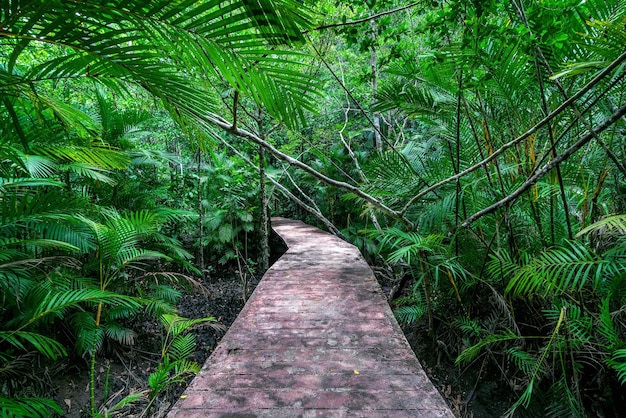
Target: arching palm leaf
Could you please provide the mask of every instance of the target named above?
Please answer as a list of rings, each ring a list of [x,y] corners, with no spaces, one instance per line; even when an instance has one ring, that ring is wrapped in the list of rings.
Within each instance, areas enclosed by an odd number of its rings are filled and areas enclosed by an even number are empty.
[[[43,3],[39,1],[18,1],[0,11],[0,19],[3,23],[2,37],[18,43],[8,61],[5,77],[13,79],[12,90],[4,93],[15,97],[22,96],[32,82],[68,78],[88,78],[111,85],[130,82],[143,88],[190,116],[203,115],[216,109],[215,102],[209,101],[206,86],[199,80],[188,79],[196,72],[209,71],[211,85],[224,80],[229,86],[249,96],[288,123],[295,123],[294,112],[305,100],[305,93],[311,90],[312,80],[303,73],[298,78],[293,71],[290,77],[272,77],[271,68],[275,74],[283,74],[280,68],[288,57],[293,60],[296,55],[271,50],[266,47],[303,41],[300,29],[311,24],[308,12],[299,3],[289,0],[232,1],[226,4],[216,1],[201,2],[149,1],[90,1],[77,3],[57,0]],[[45,61],[30,70],[21,80],[13,75],[21,54],[27,53],[30,48],[41,48],[42,42],[64,49],[65,54]],[[179,68],[191,64],[192,72],[182,72]],[[172,55],[172,60],[163,60]]]

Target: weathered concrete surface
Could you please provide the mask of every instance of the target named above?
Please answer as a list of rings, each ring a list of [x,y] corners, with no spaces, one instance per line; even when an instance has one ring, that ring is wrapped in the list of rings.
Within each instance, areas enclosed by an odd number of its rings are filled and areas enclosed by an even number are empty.
[[[355,247],[304,223],[282,218],[272,218],[273,229],[283,238],[289,249],[268,271],[218,347],[170,413],[168,418],[225,417],[372,417],[453,417],[443,399],[426,376],[397,323],[372,272]]]

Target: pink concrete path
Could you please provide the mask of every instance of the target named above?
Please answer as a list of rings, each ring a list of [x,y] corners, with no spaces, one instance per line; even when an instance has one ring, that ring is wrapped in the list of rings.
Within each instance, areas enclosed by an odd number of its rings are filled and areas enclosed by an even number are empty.
[[[355,247],[333,236],[301,222],[280,218],[272,218],[272,227],[288,245],[288,250],[268,271],[218,347],[169,414],[168,418],[233,417],[454,417],[447,405],[425,374],[397,323],[371,270]]]

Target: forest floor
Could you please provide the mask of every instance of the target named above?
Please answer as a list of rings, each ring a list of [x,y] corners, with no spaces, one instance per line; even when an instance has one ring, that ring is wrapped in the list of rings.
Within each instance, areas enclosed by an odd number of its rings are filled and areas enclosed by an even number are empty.
[[[96,369],[96,401],[103,413],[105,407],[109,408],[129,393],[143,392],[147,390],[148,377],[157,367],[160,355],[160,328],[155,321],[147,321],[139,324],[135,345],[128,348],[117,347],[100,356]],[[237,278],[207,278],[201,282],[208,292],[185,295],[177,306],[179,315],[188,318],[216,317],[219,324],[227,328],[231,325],[244,305],[242,294],[242,282]],[[64,371],[51,379],[57,391],[55,399],[63,409],[67,418],[80,418],[89,416],[88,363],[82,360],[72,364],[72,360],[65,360],[60,368]],[[217,345],[225,331],[221,331],[208,326],[204,326],[191,331],[196,334],[196,350],[192,359],[202,365]],[[151,412],[146,417],[163,417],[182,393],[187,384],[178,384],[171,387],[169,391],[159,398]],[[133,407],[128,407],[110,415],[124,417],[140,417],[147,405],[147,401],[140,401]],[[260,278],[250,278],[248,285],[247,297],[252,293]]]
[[[428,337],[425,323],[405,329],[407,337],[429,377],[440,391],[457,417],[466,418],[487,418],[500,416],[506,409],[507,394],[502,392],[497,383],[480,380],[469,373],[465,373],[454,365],[454,359],[441,354]],[[147,393],[148,376],[155,370],[159,360],[160,328],[155,321],[146,321],[140,324],[135,345],[128,348],[117,347],[100,356],[96,369],[96,402],[102,412],[130,393]],[[195,293],[185,295],[178,305],[179,315],[189,318],[215,316],[221,325],[227,328],[231,325],[244,305],[242,281],[234,273],[228,278],[209,277],[201,281],[208,294]],[[50,376],[51,392],[55,392],[55,399],[64,410],[64,417],[71,418],[89,417],[88,365],[86,360],[65,360],[65,361],[46,371]],[[144,414],[147,404],[146,400],[111,414],[118,417],[164,417],[185,389],[187,383],[181,383],[171,387],[164,395],[158,398],[149,414]],[[211,327],[203,327],[193,331],[198,336],[194,359],[201,366],[215,348],[224,333]],[[247,297],[251,294],[261,278],[257,277],[249,279]],[[388,292],[390,286],[383,277],[378,279],[384,291]]]

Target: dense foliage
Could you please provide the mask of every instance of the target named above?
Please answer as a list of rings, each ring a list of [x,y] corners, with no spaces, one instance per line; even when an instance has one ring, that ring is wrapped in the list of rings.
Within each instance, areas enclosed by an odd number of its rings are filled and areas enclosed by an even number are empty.
[[[117,1],[7,0],[0,7],[0,377],[0,406],[18,415],[47,415],[59,406],[16,383],[36,356],[53,361],[72,353],[90,360],[92,376],[96,357],[109,344],[134,344],[133,319],[145,314],[160,319],[166,333],[159,367],[149,381],[149,409],[167,385],[198,369],[188,359],[193,342],[186,330],[207,318],[188,321],[176,316],[175,301],[201,276],[230,265],[241,277],[267,268],[267,213],[301,217],[350,240],[393,277],[397,318],[406,326],[425,323],[437,349],[453,354],[459,367],[502,382],[510,391],[509,415],[553,416],[618,415],[626,381],[626,214],[626,29],[626,4],[619,0],[526,0],[494,1],[445,0],[409,3],[390,1],[349,2],[273,0],[243,1]],[[116,407],[141,400],[132,394]],[[92,391],[91,416],[99,414]]]

